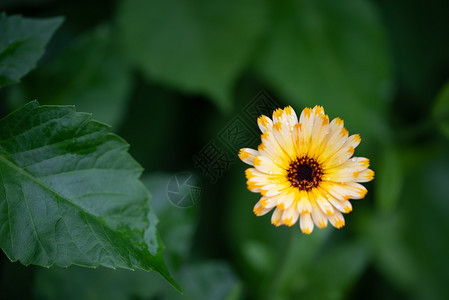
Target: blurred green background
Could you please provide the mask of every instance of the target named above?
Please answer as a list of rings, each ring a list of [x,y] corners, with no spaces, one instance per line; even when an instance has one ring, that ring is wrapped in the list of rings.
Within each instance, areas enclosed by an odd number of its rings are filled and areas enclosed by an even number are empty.
[[[137,271],[54,267],[49,269],[10,263],[2,253],[0,276],[0,298],[5,299],[424,299],[449,299],[449,90],[449,1],[328,0],[274,1],[125,0],[121,1],[1,0],[0,11],[38,18],[65,16],[64,23],[51,40],[37,67],[18,84],[0,90],[0,109],[3,116],[34,98],[42,104],[75,104],[78,111],[93,112],[94,118],[112,125],[112,130],[130,143],[130,152],[145,169],[143,180],[152,194],[152,204],[160,220],[158,228],[166,248],[165,255],[170,271],[185,292],[182,296],[156,274]],[[245,166],[236,157],[239,146],[256,146],[258,142],[256,119],[248,114],[248,107],[268,98],[275,105],[291,105],[298,113],[306,106],[323,105],[330,118],[341,117],[350,133],[361,133],[362,141],[355,155],[369,157],[376,175],[375,181],[366,184],[369,192],[365,199],[353,201],[354,211],[346,217],[346,226],[340,230],[329,228],[315,231],[309,236],[301,235],[299,226],[276,228],[270,224],[270,216],[255,218],[251,209],[260,196],[246,191]],[[192,180],[197,193],[185,188],[180,192],[200,201],[191,205],[173,205],[168,189],[170,182],[178,172],[195,175]],[[204,150],[212,144],[226,160],[220,171],[209,163],[204,169]],[[247,131],[244,139],[234,140],[231,132],[240,128]]]

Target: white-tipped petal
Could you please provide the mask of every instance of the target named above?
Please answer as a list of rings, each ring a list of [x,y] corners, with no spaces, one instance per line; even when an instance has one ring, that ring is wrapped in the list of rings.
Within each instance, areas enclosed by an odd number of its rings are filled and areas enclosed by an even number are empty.
[[[317,203],[322,212],[326,215],[329,216],[334,214],[334,209],[330,202],[325,198],[323,194],[316,189],[311,190],[313,191],[315,200]]]
[[[281,225],[282,225],[281,219],[283,214],[283,210],[276,208],[273,213],[271,219],[271,223],[277,227]]]
[[[326,215],[322,212],[320,208],[319,209],[318,205],[312,207],[312,218],[316,226],[321,229],[322,228],[327,227],[328,220]]]
[[[274,162],[270,158],[260,155],[261,156],[256,156],[254,160],[254,167],[261,172],[271,175],[274,174],[282,174],[286,171],[280,167]]]
[[[254,207],[253,212],[254,212],[256,216],[262,216],[266,214],[274,208],[272,207],[270,208],[264,207],[260,204],[260,200],[259,203],[258,201]]]
[[[297,209],[299,213],[304,214],[308,214],[312,212],[312,207],[311,203],[309,199],[308,192],[307,192],[303,190],[302,191],[298,191],[298,198],[299,200],[297,204]]]
[[[329,217],[329,221],[334,227],[339,229],[341,228],[345,225],[345,221],[343,215],[338,211],[336,211],[335,214]]]
[[[290,159],[292,159],[296,156],[294,146],[292,133],[287,126],[281,123],[276,123],[273,127],[273,133],[276,140],[280,146],[284,151],[285,155],[286,153]]]
[[[256,156],[260,155],[258,151],[250,148],[241,148],[239,154],[239,158],[245,163],[253,166],[254,164],[254,160]]]
[[[273,124],[272,120],[268,117],[264,115],[262,115],[257,119],[258,125],[262,133],[263,133],[268,130],[271,130],[273,125]]]
[[[370,170],[372,169],[367,169],[358,173],[355,179],[355,181],[360,182],[368,182],[374,179],[374,171]]]
[[[314,226],[314,224],[310,214],[301,214],[300,217],[300,227],[302,232],[306,234],[311,234],[313,230]]]
[[[288,209],[284,210],[282,217],[282,223],[285,225],[290,226],[294,225],[297,221],[299,217],[299,214],[294,206],[293,206]]]

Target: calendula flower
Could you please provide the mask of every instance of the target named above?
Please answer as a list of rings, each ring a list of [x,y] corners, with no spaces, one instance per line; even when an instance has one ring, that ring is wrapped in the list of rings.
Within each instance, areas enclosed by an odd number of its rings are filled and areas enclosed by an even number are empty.
[[[329,118],[324,112],[323,107],[305,108],[298,119],[296,113],[289,105],[284,109],[278,109],[273,112],[273,120],[263,115],[257,119],[259,127],[262,132],[261,138],[262,142],[257,150],[246,148],[240,150],[239,156],[242,161],[255,167],[246,170],[247,183],[249,191],[262,194],[261,198],[254,207],[254,213],[259,217],[274,209],[271,220],[272,224],[277,226],[284,225],[291,226],[299,220],[299,225],[303,233],[310,234],[313,230],[314,224],[320,228],[326,227],[329,221],[335,228],[342,228],[345,223],[342,213],[348,213],[353,209],[349,199],[361,199],[366,195],[367,189],[359,183],[371,181],[374,177],[374,172],[369,168],[369,159],[361,157],[352,157],[355,149],[362,140],[358,134],[349,136],[343,122],[340,118],[335,118],[329,124]]]

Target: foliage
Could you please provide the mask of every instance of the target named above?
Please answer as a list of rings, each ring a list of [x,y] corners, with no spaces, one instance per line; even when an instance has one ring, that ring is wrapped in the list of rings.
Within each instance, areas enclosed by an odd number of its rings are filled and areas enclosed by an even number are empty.
[[[95,267],[100,265],[114,268],[118,267],[131,269],[156,270],[173,283],[161,257],[162,248],[155,227],[157,219],[148,206],[149,194],[138,179],[141,169],[128,153],[126,143],[117,136],[109,133],[108,126],[92,120],[89,114],[75,112],[74,107],[52,106],[40,106],[34,101],[0,120],[0,163],[2,192],[0,200],[2,225],[0,244],[8,257],[13,261],[20,260],[24,265],[34,264],[47,267],[54,265],[67,266],[73,264]]]
[[[319,0],[277,1],[129,1],[93,2],[87,0],[62,2],[43,0],[36,4],[23,0],[1,3],[0,36],[0,106],[3,118],[0,122],[0,168],[2,184],[0,191],[0,245],[8,258],[25,264],[103,266],[159,271],[171,281],[162,259],[185,293],[180,294],[157,274],[140,270],[70,267],[24,267],[5,258],[1,263],[0,297],[123,299],[329,299],[366,298],[446,299],[449,295],[448,223],[449,133],[449,42],[448,2],[432,0],[425,6],[417,1]],[[256,118],[248,113],[261,89],[279,106],[291,105],[299,112],[304,106],[323,105],[330,117],[342,117],[350,133],[361,133],[362,141],[355,155],[369,158],[377,177],[367,185],[368,197],[354,202],[343,229],[316,230],[309,236],[302,235],[298,227],[273,227],[268,216],[256,218],[251,210],[259,197],[246,189],[243,163],[236,161],[237,146],[223,134],[238,121],[251,135],[246,147],[256,147],[259,140]],[[213,181],[195,159],[212,141],[231,162]],[[185,208],[173,203],[171,185],[175,177],[182,182],[176,197],[190,197],[194,190],[201,195],[201,201]],[[70,222],[81,232],[74,241],[84,246],[77,250],[62,223]],[[108,245],[96,249],[87,222],[99,230],[93,232]],[[150,231],[156,253],[146,249],[145,230]],[[179,174],[196,174],[197,179],[187,185]],[[109,126],[92,119],[107,123],[132,146],[110,132]],[[79,250],[90,248],[98,251],[83,256]],[[126,198],[105,194],[126,191]],[[46,54],[34,68],[48,42]]]
[[[18,82],[22,76],[26,74],[35,67],[36,63],[43,53],[46,44],[54,32],[62,24],[62,18],[54,18],[42,20],[34,20],[17,16],[8,16],[4,13],[0,13],[0,26],[1,30],[0,43],[0,87]]]

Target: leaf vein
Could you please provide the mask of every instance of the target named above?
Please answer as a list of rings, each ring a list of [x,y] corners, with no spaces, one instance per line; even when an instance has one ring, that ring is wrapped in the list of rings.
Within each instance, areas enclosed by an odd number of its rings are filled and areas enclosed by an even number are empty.
[[[4,192],[6,205],[8,218],[9,227],[10,237],[11,251],[14,252],[13,239],[11,225],[11,217],[9,211],[9,206],[8,197],[6,196],[6,192],[5,183],[3,175],[3,170],[0,169],[0,175],[2,182],[2,187]]]
[[[23,187],[22,182],[20,182],[21,190],[22,195],[25,203],[27,207],[28,213],[33,226],[33,230],[40,245],[43,250],[44,250],[45,254],[48,258],[50,261],[50,257],[47,250],[43,245],[40,237],[36,229],[36,226],[30,209],[29,204],[23,191]]]

